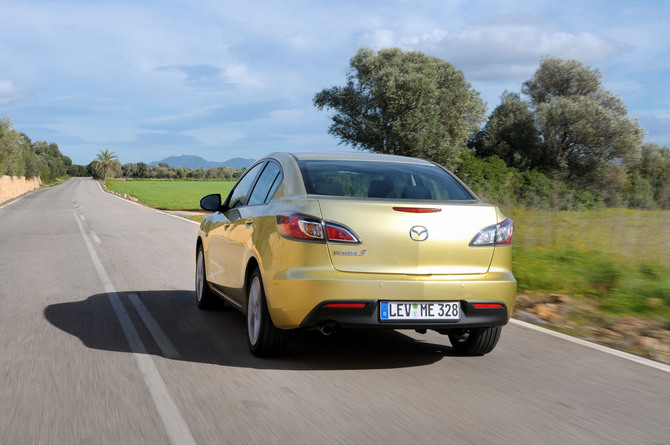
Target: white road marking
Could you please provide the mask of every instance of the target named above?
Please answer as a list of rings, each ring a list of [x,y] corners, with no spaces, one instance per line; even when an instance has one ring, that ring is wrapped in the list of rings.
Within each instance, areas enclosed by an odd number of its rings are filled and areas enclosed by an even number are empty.
[[[197,444],[187,424],[169,393],[167,388],[151,357],[148,353],[119,296],[103,266],[86,232],[75,211],[72,211],[94,266],[112,307],[119,322],[148,389],[163,423],[171,443],[175,445],[184,445]]]
[[[90,231],[91,237],[97,244],[101,244],[101,241],[97,235],[94,231]]]
[[[86,219],[84,215],[79,215],[82,220],[85,221]]]
[[[511,318],[509,322],[523,327],[568,341],[574,343],[618,357],[670,373],[670,366],[665,364],[627,353],[594,343],[551,330],[522,321]]]
[[[153,337],[165,357],[175,359],[181,359],[180,355],[160,326],[140,299],[138,295],[134,293],[129,293],[128,297],[140,316],[142,320]]]

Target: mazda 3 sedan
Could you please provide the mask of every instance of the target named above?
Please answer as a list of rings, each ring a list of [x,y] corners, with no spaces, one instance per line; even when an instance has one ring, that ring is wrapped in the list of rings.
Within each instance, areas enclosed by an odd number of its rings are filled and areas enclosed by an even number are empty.
[[[513,222],[503,216],[496,206],[481,202],[457,177],[436,163],[413,158],[361,153],[274,153],[258,161],[247,170],[224,200],[219,193],[203,197],[200,207],[213,213],[202,220],[196,243],[196,301],[199,308],[211,309],[225,302],[247,316],[248,347],[256,357],[280,356],[287,348],[294,329],[317,329],[327,336],[340,328],[413,329],[423,333],[430,329],[448,336],[454,349],[462,355],[483,355],[493,350],[513,309],[517,284],[512,273]]]

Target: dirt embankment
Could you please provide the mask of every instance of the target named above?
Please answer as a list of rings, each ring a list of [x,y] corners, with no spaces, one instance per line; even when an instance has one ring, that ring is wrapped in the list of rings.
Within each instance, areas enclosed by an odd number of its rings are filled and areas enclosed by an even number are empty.
[[[35,177],[27,180],[25,177],[20,177],[6,176],[0,176],[0,204],[28,192],[40,187],[41,182],[39,177]]]
[[[554,294],[547,296],[522,294],[517,296],[514,317],[520,320],[546,326],[576,337],[655,360],[670,365],[670,325],[667,320],[650,318],[646,319],[629,316],[606,316],[598,313],[593,305],[581,300],[564,295]]]

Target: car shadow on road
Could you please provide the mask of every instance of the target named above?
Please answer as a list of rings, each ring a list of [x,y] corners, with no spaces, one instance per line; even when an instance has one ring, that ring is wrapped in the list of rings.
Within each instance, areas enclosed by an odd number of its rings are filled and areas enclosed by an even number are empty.
[[[290,348],[282,358],[260,359],[252,356],[247,347],[245,317],[237,311],[227,308],[216,311],[201,311],[195,306],[193,291],[119,291],[119,297],[149,354],[166,356],[132,301],[136,295],[165,334],[178,353],[177,360],[206,363],[217,365],[260,369],[327,370],[399,368],[428,365],[449,356],[457,356],[446,336],[443,343],[419,340],[395,330],[344,329],[331,336],[325,336],[316,331],[296,330]],[[87,347],[100,350],[130,353],[131,349],[111,305],[109,296],[103,293],[91,296],[85,300],[50,305],[44,309],[44,317],[55,327],[78,338]]]

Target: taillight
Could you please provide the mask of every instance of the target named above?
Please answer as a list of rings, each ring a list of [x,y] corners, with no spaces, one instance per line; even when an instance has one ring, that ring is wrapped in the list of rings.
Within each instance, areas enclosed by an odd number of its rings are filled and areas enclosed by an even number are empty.
[[[322,223],[319,220],[309,219],[305,215],[293,214],[283,214],[277,216],[278,231],[283,236],[289,238],[305,240],[324,240]]]
[[[341,242],[346,243],[360,243],[360,241],[352,231],[345,227],[331,222],[326,222],[310,216],[296,213],[278,215],[277,220],[278,230],[281,235],[287,238],[300,240],[319,241]]]
[[[506,219],[499,224],[492,226],[490,226],[480,231],[473,239],[470,243],[470,246],[477,247],[489,246],[510,245],[513,241],[514,225],[513,221],[509,219]]]
[[[329,223],[325,223],[326,229],[327,239],[330,241],[344,242],[351,243],[358,243],[359,241],[353,233],[349,230],[341,226],[336,225]]]

